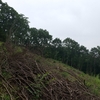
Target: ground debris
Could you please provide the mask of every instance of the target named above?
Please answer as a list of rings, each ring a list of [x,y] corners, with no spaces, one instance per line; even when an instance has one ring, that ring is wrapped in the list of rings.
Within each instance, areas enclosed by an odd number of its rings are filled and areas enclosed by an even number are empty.
[[[14,55],[13,50],[8,50],[10,48],[5,48],[7,49],[5,52],[4,50],[0,51],[0,81],[1,79],[0,87],[1,87],[5,88],[1,91],[5,94],[5,97],[7,94],[10,99],[8,100],[100,100],[100,98],[98,98],[89,92],[89,90],[82,84],[78,81],[76,81],[72,82],[67,79],[61,78],[62,79],[57,78],[55,73],[48,73],[48,71],[39,63],[35,60],[34,55],[28,51],[23,52],[15,54]],[[0,97],[2,99],[6,98],[1,97]],[[11,53],[8,52],[12,51],[11,52]]]

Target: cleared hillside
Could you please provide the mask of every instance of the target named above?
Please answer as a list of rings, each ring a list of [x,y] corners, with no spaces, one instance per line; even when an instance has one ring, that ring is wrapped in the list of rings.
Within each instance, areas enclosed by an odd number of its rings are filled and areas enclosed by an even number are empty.
[[[51,59],[44,58],[35,54],[31,53],[31,52],[24,48],[16,47],[9,44],[6,44],[0,43],[0,100],[100,100],[99,96],[100,94],[100,80],[97,78],[91,77],[88,75],[86,75],[83,73],[59,62]]]

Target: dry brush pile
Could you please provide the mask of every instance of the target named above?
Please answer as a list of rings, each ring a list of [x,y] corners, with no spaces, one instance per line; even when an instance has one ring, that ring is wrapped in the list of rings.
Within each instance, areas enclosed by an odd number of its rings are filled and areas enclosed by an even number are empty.
[[[12,49],[12,46],[8,46],[8,45],[6,46],[0,46],[0,100],[100,100],[100,99],[95,96],[89,92],[87,88],[79,82],[78,81],[72,82],[67,79],[61,78],[57,78],[55,73],[49,72],[45,69],[44,68],[39,62],[35,60],[34,54],[33,54],[26,50],[23,50],[23,52],[15,53],[14,54],[14,49]]]

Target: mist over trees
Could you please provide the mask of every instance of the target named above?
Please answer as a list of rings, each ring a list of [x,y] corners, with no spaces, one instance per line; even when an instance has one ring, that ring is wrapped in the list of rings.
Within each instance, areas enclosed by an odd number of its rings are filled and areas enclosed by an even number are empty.
[[[27,47],[29,49],[33,52],[41,55],[42,56],[50,58],[55,59],[64,63],[80,70],[91,75],[100,75],[100,46],[94,47],[89,51],[86,47],[81,45],[77,42],[74,40],[70,38],[66,37],[63,41],[58,38],[53,39],[52,37],[47,30],[34,28],[35,27],[30,28],[29,26],[29,22],[27,17],[26,17],[22,14],[20,14],[11,7],[6,3],[4,3],[0,0],[0,41],[5,42],[11,42],[16,45],[23,46]]]

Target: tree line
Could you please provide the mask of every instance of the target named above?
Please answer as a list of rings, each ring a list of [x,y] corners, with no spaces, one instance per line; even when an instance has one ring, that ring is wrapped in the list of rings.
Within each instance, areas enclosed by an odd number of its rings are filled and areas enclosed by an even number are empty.
[[[7,42],[11,42],[16,45],[24,46],[31,50],[33,52],[38,53],[36,54],[41,54],[42,56],[50,58],[55,59],[64,63],[80,70],[91,75],[100,75],[100,46],[94,47],[89,51],[85,46],[79,44],[79,43],[72,39],[67,37],[63,41],[59,38],[55,38],[54,40],[47,30],[42,29],[38,29],[33,27],[30,28],[29,26],[29,22],[27,17],[26,17],[22,14],[20,14],[6,3],[4,3],[0,0],[0,41]]]

